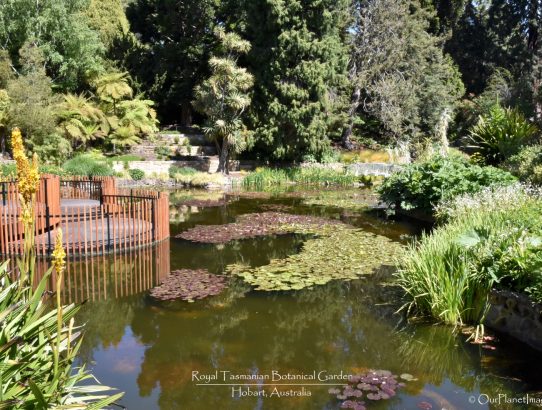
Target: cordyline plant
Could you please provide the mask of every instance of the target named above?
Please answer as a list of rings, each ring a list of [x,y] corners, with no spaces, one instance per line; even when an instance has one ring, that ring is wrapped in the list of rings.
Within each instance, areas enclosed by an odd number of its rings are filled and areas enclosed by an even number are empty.
[[[74,326],[74,317],[80,306],[73,304],[61,306],[61,287],[65,264],[65,254],[62,241],[62,231],[58,229],[53,257],[52,265],[37,285],[33,287],[35,268],[34,214],[36,195],[39,185],[38,161],[35,156],[31,163],[24,153],[20,131],[15,129],[12,134],[12,144],[17,165],[21,212],[21,221],[24,226],[24,254],[17,262],[18,275],[13,280],[8,267],[8,260],[0,265],[0,370],[0,409],[28,408],[85,409],[101,409],[118,400],[124,393],[109,395],[111,388],[100,385],[80,385],[83,381],[94,378],[83,367],[73,368],[74,361],[81,344],[81,329]],[[56,301],[51,300],[45,289],[52,272],[56,272]]]

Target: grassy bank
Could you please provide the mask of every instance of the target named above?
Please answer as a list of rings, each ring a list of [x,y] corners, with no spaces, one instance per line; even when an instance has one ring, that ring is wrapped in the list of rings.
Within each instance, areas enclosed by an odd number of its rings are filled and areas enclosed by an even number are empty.
[[[305,168],[299,167],[292,167],[288,168],[260,168],[249,174],[244,178],[242,183],[245,188],[254,188],[259,189],[272,186],[278,186],[292,184],[319,184],[345,186],[349,186],[360,183],[365,184],[370,184],[370,178],[366,177],[359,177],[341,170],[337,170],[319,167],[309,167]]]
[[[434,230],[431,234],[423,235],[417,244],[411,246],[400,263],[400,269],[397,275],[398,282],[410,300],[408,306],[410,313],[420,315],[428,315],[450,324],[477,324],[481,322],[486,311],[489,291],[494,287],[503,288],[528,293],[534,301],[542,301],[542,203],[540,193],[515,183],[511,186],[487,188],[475,194],[467,194],[442,203],[437,209],[437,214],[445,223]]]

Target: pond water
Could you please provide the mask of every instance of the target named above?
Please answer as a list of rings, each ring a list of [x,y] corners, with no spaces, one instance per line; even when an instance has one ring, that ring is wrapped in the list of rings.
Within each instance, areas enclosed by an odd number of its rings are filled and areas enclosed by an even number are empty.
[[[396,314],[398,303],[396,289],[384,285],[392,267],[382,267],[372,275],[352,282],[333,282],[305,290],[282,292],[256,292],[237,279],[220,295],[196,302],[156,302],[147,294],[171,269],[205,269],[220,275],[228,264],[241,262],[255,267],[299,252],[307,236],[290,234],[241,240],[223,245],[199,244],[174,238],[152,250],[144,250],[114,258],[100,258],[71,264],[64,295],[67,300],[88,300],[77,319],[88,324],[80,356],[100,381],[126,392],[121,404],[130,409],[337,409],[341,403],[327,391],[338,381],[311,380],[310,375],[356,374],[371,369],[387,370],[399,375],[407,373],[417,380],[408,381],[391,399],[366,403],[367,409],[414,409],[418,408],[449,409],[514,409],[531,407],[505,402],[538,393],[542,388],[540,373],[542,355],[500,336],[491,349],[467,343],[465,336],[452,333],[450,328],[429,323],[408,324],[402,314]],[[322,201],[322,192],[287,192],[270,195],[262,193],[225,196],[217,193],[209,195],[185,191],[172,193],[171,220],[172,236],[197,225],[233,223],[238,215],[269,210],[334,218],[405,244],[421,231],[421,227],[406,222],[388,219],[382,211],[366,211],[354,208],[340,198],[359,195],[360,191],[333,192]],[[229,375],[271,375],[274,371],[276,380],[231,381]],[[238,397],[239,384],[251,383],[251,392],[265,391],[268,396]],[[292,389],[301,396],[270,396],[275,391],[284,394]],[[284,378],[288,375],[309,375],[301,381]],[[205,375],[218,375],[218,380],[205,383]],[[220,201],[219,206],[207,207],[213,201]],[[362,192],[369,199],[371,192]]]

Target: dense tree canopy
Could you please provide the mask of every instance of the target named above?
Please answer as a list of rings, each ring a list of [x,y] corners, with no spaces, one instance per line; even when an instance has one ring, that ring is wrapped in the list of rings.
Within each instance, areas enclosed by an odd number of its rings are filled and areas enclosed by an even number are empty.
[[[253,124],[256,134],[256,147],[266,155],[276,159],[301,159],[305,153],[320,159],[328,150],[330,138],[339,135],[349,91],[347,79],[348,47],[345,40],[349,23],[349,1],[315,0],[270,1],[254,0],[247,3],[247,37],[253,47],[248,59],[250,68],[255,76],[255,90],[252,111]]]
[[[105,50],[97,32],[90,28],[89,23],[82,12],[89,6],[88,0],[46,0],[37,2],[32,0],[5,0],[0,3],[0,47],[8,51],[16,69],[20,66],[19,50],[26,44],[30,44],[39,48],[43,53],[47,74],[52,80],[55,86],[62,90],[76,90],[82,88],[89,78],[103,70],[103,61],[102,56]]]
[[[213,33],[218,26],[250,43],[250,51],[234,62],[254,78],[243,112],[243,127],[254,143],[244,156],[281,161],[330,160],[333,146],[342,142],[347,148],[368,138],[382,144],[433,140],[453,120],[452,135],[459,138],[495,103],[518,108],[527,118],[542,122],[542,49],[539,30],[542,19],[542,0],[172,0],[7,0],[0,2],[0,142],[12,125],[22,127],[27,147],[58,158],[89,147],[104,149],[133,144],[156,130],[157,123],[207,127],[214,114],[204,109],[194,110],[202,84],[216,74],[208,63],[212,56],[221,56],[221,44]]]

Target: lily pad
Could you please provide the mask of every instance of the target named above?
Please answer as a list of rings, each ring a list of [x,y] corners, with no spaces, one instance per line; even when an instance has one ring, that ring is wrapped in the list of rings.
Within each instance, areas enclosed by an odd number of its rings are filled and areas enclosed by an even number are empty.
[[[196,270],[183,269],[174,271],[164,278],[162,284],[150,290],[150,296],[154,298],[162,301],[179,299],[191,302],[197,299],[202,299],[206,297],[220,294],[227,284],[227,278],[211,274],[206,270],[202,269]]]
[[[278,234],[283,234],[295,232],[303,232],[307,231],[311,232],[327,226],[345,225],[342,222],[330,219],[303,215],[295,215],[286,213],[274,212],[264,212],[262,213],[247,214],[238,217],[237,222],[228,224],[218,225],[199,225],[176,236],[178,238],[201,243],[226,243],[235,240]]]
[[[284,259],[272,259],[268,265],[252,268],[238,264],[230,265],[226,268],[226,272],[239,276],[247,283],[254,286],[256,290],[268,291],[297,290],[325,284],[333,280],[353,280],[358,279],[363,275],[372,273],[375,269],[387,264],[392,264],[403,248],[385,237],[377,235],[358,229],[354,229],[343,224],[331,227],[322,227],[312,231],[319,236],[307,240],[298,254],[292,255]],[[287,228],[299,232],[304,230],[303,227],[291,227]],[[304,228],[306,233],[310,233],[311,228]]]
[[[340,408],[366,409],[365,402],[358,400],[363,396],[371,402],[389,399],[396,395],[396,390],[401,387],[397,379],[397,376],[386,370],[370,370],[364,373],[353,375],[349,377],[348,384],[344,386],[342,392],[338,389],[330,389],[329,393],[333,395],[341,401]]]

